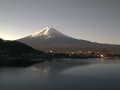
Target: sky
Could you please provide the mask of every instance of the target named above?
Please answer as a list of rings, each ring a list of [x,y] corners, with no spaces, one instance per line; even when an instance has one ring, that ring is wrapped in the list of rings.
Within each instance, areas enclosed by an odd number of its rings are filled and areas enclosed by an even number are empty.
[[[120,44],[120,0],[0,0],[0,38],[2,38],[6,40],[15,40],[22,37],[26,36],[34,32],[38,31],[47,26],[52,27],[66,34],[75,38],[93,41],[93,42],[106,43],[116,44]]]

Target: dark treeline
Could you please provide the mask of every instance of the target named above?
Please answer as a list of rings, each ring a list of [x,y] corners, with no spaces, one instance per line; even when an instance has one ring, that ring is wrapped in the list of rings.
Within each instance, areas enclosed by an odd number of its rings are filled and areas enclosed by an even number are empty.
[[[22,66],[30,65],[34,63],[32,60],[32,59],[37,58],[42,58],[46,56],[46,54],[41,51],[36,50],[31,47],[19,42],[15,41],[7,41],[0,39],[0,66],[4,66],[8,65],[7,66],[11,65],[13,66],[17,66],[24,65]]]
[[[39,53],[39,54],[44,52],[38,51],[22,43],[15,41],[5,41],[1,39],[0,40],[0,53],[3,53],[9,55],[22,55],[26,53]]]

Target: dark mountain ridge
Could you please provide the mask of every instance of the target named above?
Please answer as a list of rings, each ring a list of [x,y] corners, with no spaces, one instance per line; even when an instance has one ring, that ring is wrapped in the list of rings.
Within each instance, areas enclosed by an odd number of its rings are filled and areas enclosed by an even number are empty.
[[[0,39],[0,66],[27,66],[32,64],[35,63],[33,59],[37,58],[41,59],[44,55],[45,57],[45,53],[42,52],[34,49],[31,47],[24,44],[20,42],[14,41],[7,41]]]

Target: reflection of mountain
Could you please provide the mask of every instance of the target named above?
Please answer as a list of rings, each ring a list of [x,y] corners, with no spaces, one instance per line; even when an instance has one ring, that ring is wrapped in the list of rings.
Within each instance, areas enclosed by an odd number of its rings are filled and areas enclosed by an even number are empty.
[[[52,50],[58,52],[73,51],[88,50],[86,51],[90,50],[95,51],[97,50],[100,51],[115,52],[120,52],[120,45],[112,45],[104,44],[94,43],[89,41],[83,40],[79,40],[63,34],[64,33],[62,33],[58,31],[53,28],[49,28],[47,27],[38,32],[36,32],[24,38],[17,40],[24,43],[38,50],[48,51]]]
[[[88,61],[87,62],[80,60],[76,61],[78,60],[73,60],[67,59],[69,60],[65,59],[67,60],[61,59],[59,60],[57,60],[49,61],[37,64],[32,66],[32,70],[35,71],[44,73],[55,74],[59,73],[65,70],[70,68],[79,66],[79,65],[83,66],[81,65],[87,65],[91,63]]]

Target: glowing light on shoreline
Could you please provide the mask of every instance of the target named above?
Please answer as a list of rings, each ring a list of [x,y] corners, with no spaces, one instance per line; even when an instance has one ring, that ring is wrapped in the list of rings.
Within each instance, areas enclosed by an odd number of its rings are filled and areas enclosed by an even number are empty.
[[[102,54],[99,56],[102,58],[104,58],[104,55]]]

